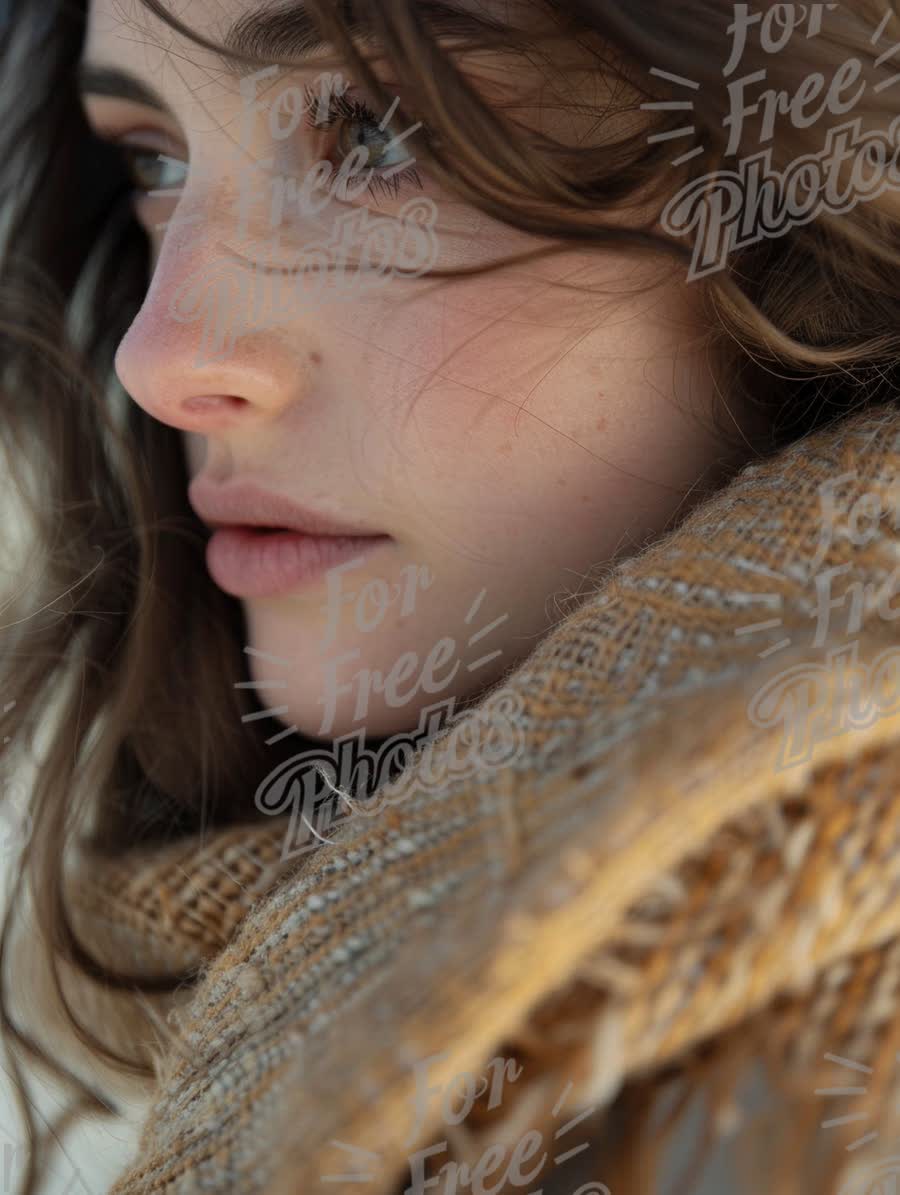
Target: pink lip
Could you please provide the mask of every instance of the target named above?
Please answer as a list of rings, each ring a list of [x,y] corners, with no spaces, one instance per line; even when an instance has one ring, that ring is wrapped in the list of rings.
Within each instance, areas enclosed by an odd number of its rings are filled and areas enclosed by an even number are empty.
[[[389,541],[389,536],[312,536],[293,531],[265,533],[253,528],[236,526],[217,529],[207,544],[206,557],[208,571],[217,585],[227,593],[240,598],[264,598],[286,594],[305,582],[318,578],[328,570]]]
[[[333,536],[362,536],[380,534],[371,528],[350,520],[341,520],[316,511],[306,509],[280,495],[269,492],[249,482],[233,483],[224,487],[215,487],[198,478],[188,488],[188,501],[199,517],[211,527],[224,526],[251,526],[286,529],[302,532],[308,535]]]
[[[269,493],[247,482],[216,489],[196,480],[187,493],[194,512],[215,531],[207,545],[206,564],[213,581],[224,591],[240,599],[280,596],[324,574],[327,570],[389,541],[392,537],[313,511],[305,510],[282,496]]]

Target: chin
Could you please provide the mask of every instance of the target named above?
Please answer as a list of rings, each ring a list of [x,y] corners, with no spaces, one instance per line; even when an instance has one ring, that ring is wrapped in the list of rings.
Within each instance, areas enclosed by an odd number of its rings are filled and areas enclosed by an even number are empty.
[[[455,709],[455,700],[449,693],[427,697],[399,708],[391,708],[385,705],[372,705],[363,721],[355,719],[355,703],[348,702],[346,708],[340,705],[335,709],[332,723],[327,733],[322,733],[323,705],[317,698],[307,699],[300,698],[278,719],[288,726],[297,726],[298,737],[325,746],[352,736],[358,737],[362,747],[372,748],[395,736],[408,736],[417,742],[436,733],[447,724]]]

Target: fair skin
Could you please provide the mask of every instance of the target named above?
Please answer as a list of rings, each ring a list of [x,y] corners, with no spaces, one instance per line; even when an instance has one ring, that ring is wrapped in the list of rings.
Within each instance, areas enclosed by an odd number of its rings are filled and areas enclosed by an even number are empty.
[[[145,301],[118,350],[116,372],[135,403],[182,434],[188,476],[217,484],[246,478],[303,506],[389,536],[341,576],[340,593],[357,596],[381,578],[397,599],[379,612],[376,585],[361,602],[335,601],[336,579],[320,576],[285,595],[243,599],[247,646],[251,679],[280,684],[258,698],[280,709],[277,720],[326,741],[362,728],[371,739],[416,727],[420,709],[441,699],[473,697],[527,655],[560,614],[560,601],[619,551],[637,548],[663,531],[697,486],[734,461],[712,430],[711,411],[720,404],[707,361],[699,288],[684,281],[684,271],[630,250],[573,251],[479,277],[447,281],[393,277],[378,289],[309,304],[274,326],[245,329],[222,360],[198,358],[201,323],[173,320],[170,307],[180,288],[220,263],[224,245],[269,260],[263,205],[255,205],[246,228],[238,229],[235,151],[245,107],[239,84],[211,54],[187,42],[133,0],[92,0],[84,61],[117,67],[158,92],[168,112],[124,96],[85,94],[87,118],[98,131],[190,164],[177,195],[137,199],[136,212],[151,238],[153,273]],[[349,202],[391,216],[416,195],[430,198],[438,208],[439,268],[492,260],[542,243],[457,201],[416,164],[421,183],[403,181],[395,197],[381,190]],[[301,124],[291,138],[277,142],[261,108],[243,143],[255,159],[274,158],[276,172],[302,180],[322,157],[340,167],[339,123],[323,131]],[[219,41],[232,20],[249,10],[247,0],[196,1],[176,9],[196,31]],[[316,215],[291,211],[284,221],[284,242],[297,247],[322,240],[347,206],[333,199]],[[295,72],[281,71],[267,100],[289,86],[317,85],[313,59]],[[562,280],[600,288],[592,295],[561,289]],[[375,671],[391,676],[393,684],[372,684]],[[651,291],[627,293],[652,278]]]

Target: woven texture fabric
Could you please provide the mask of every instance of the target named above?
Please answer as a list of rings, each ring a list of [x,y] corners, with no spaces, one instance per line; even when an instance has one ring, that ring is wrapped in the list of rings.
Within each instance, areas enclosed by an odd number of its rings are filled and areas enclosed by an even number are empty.
[[[497,1140],[511,1152],[527,1131],[553,1142],[555,1124],[611,1105],[626,1081],[659,1073],[705,1045],[763,1028],[811,1100],[827,1051],[866,1064],[877,1113],[888,1116],[892,1019],[900,973],[900,647],[900,415],[883,407],[824,431],[745,471],[668,536],[619,566],[462,720],[473,741],[490,737],[500,718],[515,725],[515,749],[502,765],[454,776],[448,739],[442,735],[384,790],[379,813],[338,823],[330,842],[287,864],[279,858],[289,818],[283,816],[114,862],[92,859],[70,885],[75,924],[95,953],[135,966],[203,964],[201,979],[169,1017],[170,1038],[158,1056],[158,1085],[135,1162],[113,1187],[114,1195],[240,1191],[244,1195],[355,1191],[389,1195],[411,1181],[412,1156],[434,1144],[434,1168],[454,1159],[476,1167]],[[484,1091],[457,1125],[440,1098],[419,1099],[423,1059],[433,1091],[461,1090],[460,1076],[481,1076]],[[496,1190],[555,1190],[567,1161],[562,1135],[540,1174],[520,1183],[540,1149]],[[499,1104],[485,1106],[496,1058],[516,1059]],[[605,1182],[602,1145],[577,1150],[584,1173]]]

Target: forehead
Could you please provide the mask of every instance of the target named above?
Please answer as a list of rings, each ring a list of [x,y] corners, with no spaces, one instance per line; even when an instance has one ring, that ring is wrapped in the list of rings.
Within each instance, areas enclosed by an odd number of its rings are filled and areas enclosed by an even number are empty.
[[[260,65],[244,64],[195,43],[147,8],[141,0],[89,0],[87,31],[82,66],[112,68],[119,80],[125,76],[138,81],[138,91],[155,93],[159,106],[186,119],[186,127],[202,129],[225,123],[241,109],[241,78],[259,72]],[[573,36],[561,38],[558,22],[550,18],[546,0],[412,0],[418,16],[489,100],[493,94],[533,100],[534,75],[545,76],[553,59],[553,88],[581,88],[583,75],[591,74],[590,93],[595,99],[609,88],[595,77],[598,68],[592,48]],[[161,0],[166,11],[193,32],[219,46],[240,50],[264,62],[279,59],[296,63],[296,70],[341,70],[339,61],[327,59],[332,48],[321,43],[319,30],[298,0]],[[508,55],[495,44],[493,50],[465,50],[460,58],[452,48],[457,38],[471,34],[486,22],[495,29],[517,30],[529,37],[552,33],[540,60],[546,69],[536,71],[532,55]],[[576,133],[570,125],[585,123],[562,105],[555,91],[545,119],[569,141]],[[402,87],[405,75],[403,62],[387,62],[370,40],[368,54],[392,87]],[[365,27],[347,27],[362,50],[369,32]],[[609,111],[604,116],[608,128],[615,117]]]
[[[162,0],[162,4],[171,16],[181,21],[193,31],[214,41],[225,42],[229,31],[237,25],[245,25],[255,17],[264,19],[267,15],[283,27],[291,26],[291,36],[296,39],[296,30],[315,29],[314,23],[306,17],[302,0],[287,3],[283,0]],[[120,51],[137,40],[160,53],[177,45],[183,46],[187,40],[139,0],[88,0],[87,52],[114,44]],[[414,0],[413,6],[419,15],[438,24],[449,21],[448,32],[452,30],[453,18],[481,18],[489,22],[515,26],[528,21],[541,6],[538,0]]]
[[[89,0],[84,58],[94,61],[99,57],[125,55],[130,60],[138,56],[146,58],[149,64],[155,65],[175,49],[179,52],[191,43],[152,11],[139,0]],[[191,30],[215,41],[222,41],[234,23],[252,11],[274,11],[274,6],[264,1],[251,4],[244,0],[190,0],[189,5],[182,0],[165,0],[165,8],[175,18],[184,22]],[[194,44],[192,50],[197,56],[209,53]]]
[[[161,0],[168,14],[186,25],[192,31],[216,43],[234,46],[244,51],[286,57],[320,49],[316,23],[306,13],[301,0]],[[132,60],[139,53],[152,70],[173,53],[189,50],[191,59],[199,58],[206,67],[219,68],[222,58],[191,41],[150,10],[142,0],[89,0],[85,57],[93,61],[101,53],[125,54]],[[412,0],[417,14],[436,35],[451,37],[483,22],[495,26],[523,29],[533,27],[536,14],[543,9],[542,0]],[[353,36],[365,35],[365,28],[348,25]]]
[[[183,35],[138,0],[89,0],[82,64],[115,68],[147,82],[156,93],[167,98],[182,92],[205,103],[236,88],[241,68]],[[167,11],[193,32],[217,44],[228,45],[234,42],[235,34],[250,15],[274,14],[279,5],[261,0],[164,0]]]
[[[220,126],[239,110],[241,80],[263,70],[260,60],[282,59],[296,63],[296,69],[310,69],[328,53],[315,24],[300,3],[285,4],[285,0],[161,0],[166,13],[184,24],[189,33],[180,32],[138,0],[89,0],[86,35],[80,70],[82,90],[95,96],[112,95],[146,104],[184,122],[186,128],[198,131]],[[191,34],[209,40],[214,46],[256,56],[256,62],[242,63],[226,53],[197,44]],[[273,82],[257,85],[264,92]]]

